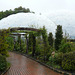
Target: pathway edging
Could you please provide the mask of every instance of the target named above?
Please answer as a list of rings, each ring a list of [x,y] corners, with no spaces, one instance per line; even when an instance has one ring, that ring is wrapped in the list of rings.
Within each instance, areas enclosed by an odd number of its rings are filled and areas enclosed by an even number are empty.
[[[9,70],[11,66],[9,67],[5,70],[5,71],[0,74],[3,75]]]
[[[26,54],[14,51],[11,52],[13,52],[27,57],[28,58],[29,58],[45,66],[56,72],[60,73],[64,75],[75,75],[75,74],[70,73],[66,71],[59,70],[45,64],[46,63],[39,62],[41,61],[34,59],[36,58],[31,57]]]
[[[24,54],[21,54],[39,63],[47,67],[56,72],[66,75],[72,75],[72,74],[65,71],[63,71],[59,70],[47,65],[46,64],[41,62],[38,60],[36,60],[36,59]]]

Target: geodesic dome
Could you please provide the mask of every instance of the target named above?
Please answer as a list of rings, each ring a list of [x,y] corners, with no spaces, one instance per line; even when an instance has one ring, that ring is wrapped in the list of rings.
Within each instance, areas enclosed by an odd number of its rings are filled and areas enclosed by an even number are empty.
[[[30,27],[38,29],[41,28],[43,28],[44,25],[47,30],[49,34],[49,32],[50,32],[54,33],[56,28],[56,26],[51,20],[44,16],[31,13],[17,13],[19,14],[14,14],[9,16],[5,18],[0,21],[0,29],[5,29],[17,27],[23,27],[30,28]]]

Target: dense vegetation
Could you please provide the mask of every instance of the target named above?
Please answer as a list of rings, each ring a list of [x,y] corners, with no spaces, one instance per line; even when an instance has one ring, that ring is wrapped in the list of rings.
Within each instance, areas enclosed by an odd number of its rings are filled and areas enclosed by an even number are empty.
[[[62,32],[62,27],[60,25],[58,25],[56,30],[56,34],[57,33],[60,35],[58,35],[60,38],[56,38],[55,36],[55,40],[59,41],[61,39],[61,42],[59,44],[58,43],[56,44],[55,44],[56,42],[54,40],[53,35],[50,31],[49,35],[48,35],[46,30],[44,26],[42,29],[41,27],[40,32],[32,31],[27,33],[26,31],[26,34],[24,36],[25,39],[21,38],[21,35],[18,35],[18,38],[15,37],[15,39],[13,38],[14,36],[10,37],[8,33],[9,31],[9,29],[5,31],[6,30],[1,30],[0,33],[0,57],[1,57],[0,60],[1,58],[0,64],[2,63],[2,65],[0,65],[0,72],[1,71],[5,70],[7,68],[7,64],[6,57],[8,56],[8,52],[7,52],[8,50],[21,52],[29,55],[35,58],[40,61],[45,63],[46,64],[51,66],[57,68],[70,71],[74,71],[75,69],[75,43],[69,41],[68,43],[67,40],[67,39],[63,37],[62,33],[60,34],[57,31],[59,30],[58,27],[61,27],[60,31],[59,32],[61,31]],[[55,45],[57,45],[58,44],[58,49],[59,50],[57,50]],[[57,34],[55,35],[56,37],[57,35]]]
[[[14,48],[12,44],[12,43],[14,43],[14,40],[12,39],[11,38],[12,42],[10,41],[9,43],[11,42],[9,49],[12,50],[18,51],[24,53],[28,54],[29,55],[30,55],[38,60],[47,64],[48,65],[52,66],[56,68],[64,69],[65,70],[74,71],[75,65],[75,58],[74,60],[75,56],[75,49],[74,51],[75,47],[75,43],[68,41],[70,42],[67,42],[67,38],[63,37],[63,35],[62,26],[58,25],[56,30],[55,39],[54,41],[53,34],[51,32],[48,34],[50,35],[48,35],[46,30],[44,26],[41,30],[40,28],[40,32],[28,32],[25,36],[26,39],[24,40],[20,38],[22,37],[18,36],[18,38],[15,42]],[[29,35],[29,36],[26,35],[30,34]],[[8,39],[9,42],[10,39]],[[11,44],[12,45],[12,49],[11,46]]]
[[[17,38],[13,36],[12,37],[8,36],[9,34],[9,29],[7,30],[0,30],[0,72],[5,70],[8,66],[8,62],[6,61],[6,57],[9,56],[8,53],[9,49],[11,51],[17,51],[21,53],[24,53],[35,58],[40,61],[43,62],[48,65],[52,66],[52,67],[61,69],[69,71],[74,71],[75,69],[75,42],[73,42],[67,41],[67,38],[64,38],[67,36],[63,37],[62,25],[61,27],[61,25],[57,25],[56,33],[55,34],[55,38],[53,38],[53,34],[50,32],[48,36],[47,31],[45,28],[46,27],[41,28],[39,32],[34,31],[26,32],[27,33],[23,36],[24,38],[25,39],[21,38],[21,35],[18,35],[18,38]],[[19,12],[24,12],[26,13],[31,11],[27,8],[27,9],[20,7],[18,8],[13,9],[15,10],[6,10],[5,12],[1,11],[3,12],[0,12],[0,20],[5,17],[9,16],[9,15],[18,13]],[[18,34],[20,31],[18,32],[17,30]]]
[[[0,53],[0,71],[2,71],[6,70],[7,66],[7,62],[5,56],[2,56]]]
[[[6,57],[8,57],[10,55],[8,54],[8,50],[13,50],[15,48],[16,49],[16,46],[18,47],[19,44],[18,43],[14,46],[14,41],[13,41],[13,38],[10,37],[8,37],[9,34],[9,29],[8,30],[0,30],[0,73],[6,69],[7,69],[8,66],[8,62],[6,61]],[[30,9],[29,8],[26,9],[26,8],[24,8],[20,6],[20,7],[14,9],[14,10],[12,10],[10,9],[10,10],[2,11],[0,12],[0,20],[10,15],[15,14],[20,12],[28,13],[29,11],[30,13],[34,13],[34,12],[30,12]],[[23,49],[23,45],[21,45],[21,47],[16,50],[22,50]],[[22,49],[19,49],[22,48]],[[8,41],[9,40],[9,41]],[[25,49],[25,48],[24,48]]]
[[[58,25],[56,30],[55,41],[55,49],[58,50],[62,40],[63,36],[62,34],[63,34],[62,30],[62,26]]]
[[[8,51],[8,45],[6,39],[8,36],[9,29],[7,30],[3,31],[5,30],[0,30],[0,73],[8,68],[8,62],[6,61],[6,57],[8,57],[9,56]]]

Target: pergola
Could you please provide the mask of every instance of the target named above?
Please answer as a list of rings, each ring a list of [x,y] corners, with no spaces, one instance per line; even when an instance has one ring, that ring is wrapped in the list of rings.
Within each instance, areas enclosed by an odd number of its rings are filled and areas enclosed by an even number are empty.
[[[13,36],[18,36],[19,39],[21,39],[21,35],[25,36],[26,40],[26,55],[28,52],[28,39],[27,35],[31,32],[33,33],[33,31],[36,32],[40,32],[41,30],[40,29],[32,28],[26,28],[22,27],[19,27],[15,28],[10,28],[10,36],[14,38],[14,45],[16,41],[15,42],[15,37]],[[36,55],[35,54],[35,49],[36,43],[35,45],[36,40],[36,36],[33,35],[33,38],[35,42],[33,42],[33,47],[32,56]],[[18,41],[18,42],[20,45],[21,48],[21,40]],[[15,32],[17,33],[14,33]]]

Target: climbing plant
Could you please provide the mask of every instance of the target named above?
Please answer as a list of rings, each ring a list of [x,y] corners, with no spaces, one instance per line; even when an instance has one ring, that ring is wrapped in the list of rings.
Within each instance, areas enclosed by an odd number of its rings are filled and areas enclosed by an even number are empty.
[[[31,31],[29,34],[29,40],[28,44],[29,54],[31,52],[32,54],[33,48],[33,38],[32,37],[33,35]]]
[[[44,48],[43,53],[43,55],[44,59],[43,57],[44,61],[48,60],[49,56],[49,46],[48,39],[47,32],[45,28],[45,25],[42,30],[42,35]]]
[[[8,46],[8,50],[13,51],[14,47],[14,38],[13,38],[9,36],[6,38]]]
[[[0,54],[6,56],[8,56],[8,51],[7,53],[8,45],[6,39],[6,38],[8,35],[9,29],[7,30],[0,30]]]

